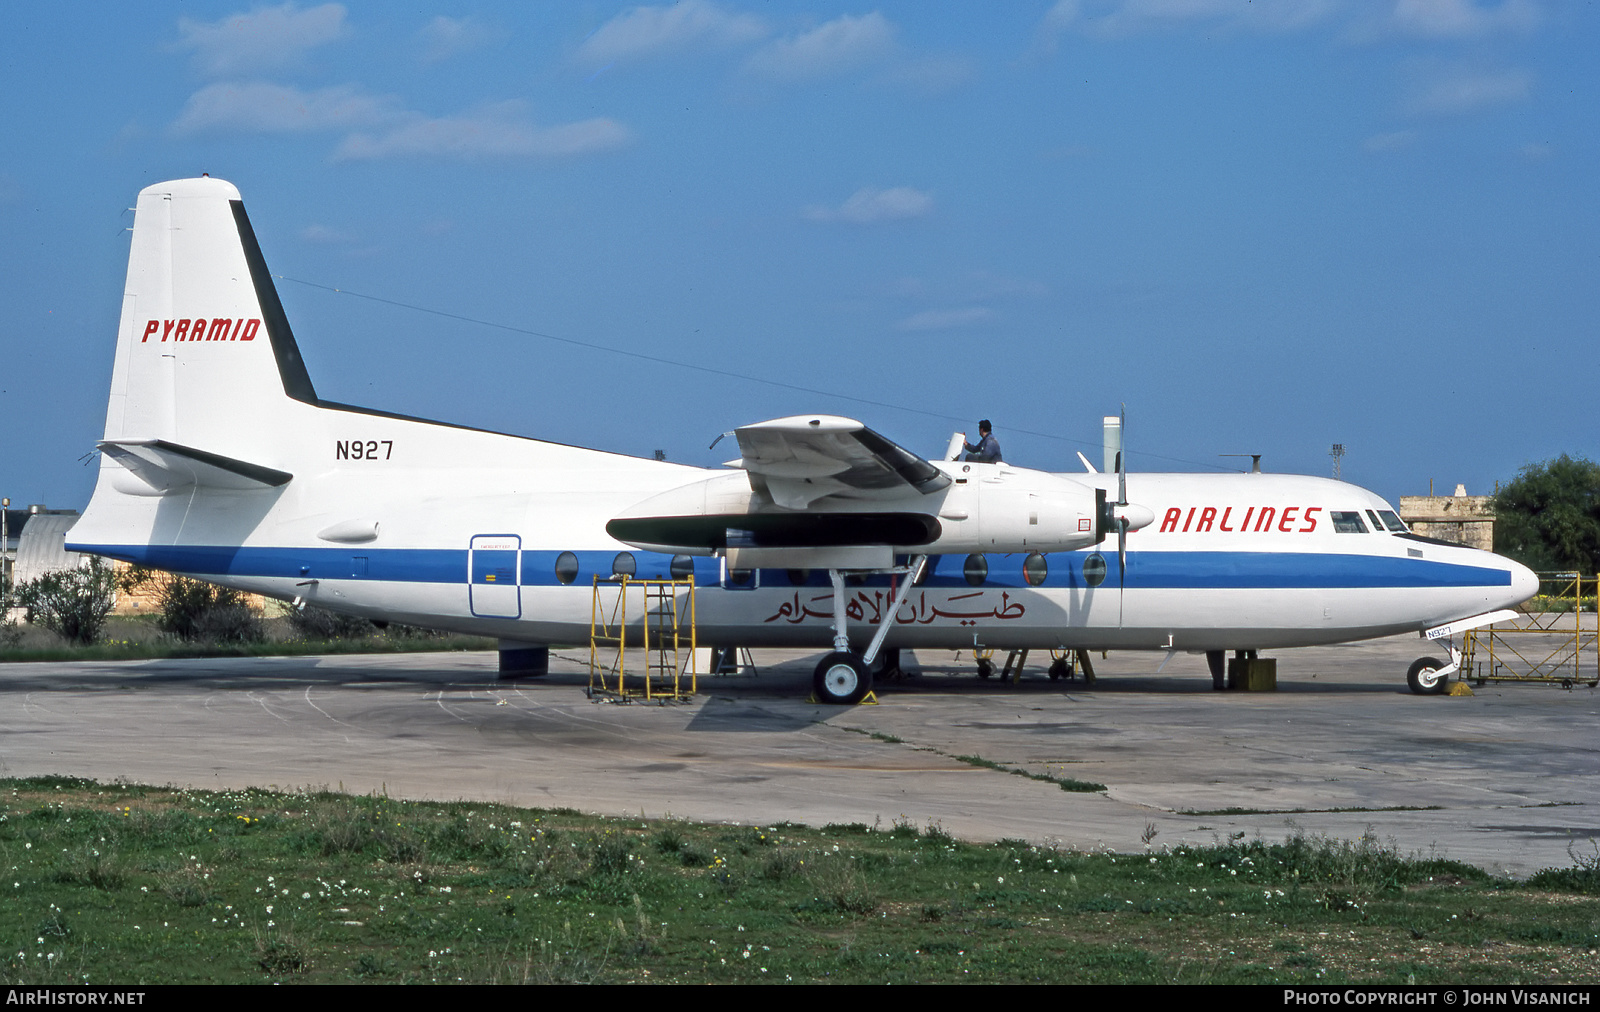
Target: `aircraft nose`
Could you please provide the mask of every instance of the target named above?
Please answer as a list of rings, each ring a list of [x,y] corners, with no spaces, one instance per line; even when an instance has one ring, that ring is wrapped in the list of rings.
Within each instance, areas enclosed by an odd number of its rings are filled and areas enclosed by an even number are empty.
[[[1519,604],[1535,596],[1539,589],[1539,577],[1529,568],[1514,561],[1507,560],[1511,574],[1511,605]]]

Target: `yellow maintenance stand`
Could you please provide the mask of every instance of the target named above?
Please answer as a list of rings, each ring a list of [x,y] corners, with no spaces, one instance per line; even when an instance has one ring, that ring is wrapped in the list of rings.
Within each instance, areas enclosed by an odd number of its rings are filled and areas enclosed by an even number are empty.
[[[694,580],[643,580],[625,576],[603,579],[595,577],[591,612],[589,697],[622,702],[668,703],[688,701],[697,691],[695,593]]]
[[[1540,593],[1522,606],[1517,619],[1465,633],[1458,679],[1482,686],[1486,681],[1558,683],[1567,689],[1581,683],[1593,688],[1600,682],[1600,630],[1597,626],[1596,595],[1600,588],[1600,577],[1586,577],[1576,573],[1540,573]]]

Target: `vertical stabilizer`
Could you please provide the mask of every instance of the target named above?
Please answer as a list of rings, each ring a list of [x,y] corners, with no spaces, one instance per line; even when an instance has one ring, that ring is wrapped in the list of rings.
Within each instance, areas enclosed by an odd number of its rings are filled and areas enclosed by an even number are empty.
[[[157,440],[228,457],[272,463],[295,400],[315,404],[316,396],[235,186],[222,180],[201,178],[164,182],[143,189],[138,198],[105,434],[106,441]]]

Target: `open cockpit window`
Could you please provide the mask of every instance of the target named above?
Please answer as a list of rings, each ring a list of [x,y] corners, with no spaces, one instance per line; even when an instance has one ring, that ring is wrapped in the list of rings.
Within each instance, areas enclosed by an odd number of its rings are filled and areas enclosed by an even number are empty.
[[[1358,511],[1341,512],[1337,511],[1330,511],[1330,516],[1336,533],[1368,533],[1366,525]]]
[[[1403,533],[1407,531],[1407,527],[1394,511],[1382,510],[1377,513],[1389,531],[1396,533]]]

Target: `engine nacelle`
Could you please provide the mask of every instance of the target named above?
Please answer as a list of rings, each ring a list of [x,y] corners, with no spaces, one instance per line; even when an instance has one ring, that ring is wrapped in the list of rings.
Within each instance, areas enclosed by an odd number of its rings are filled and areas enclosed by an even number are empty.
[[[1055,474],[1001,464],[948,462],[939,465],[954,479],[937,511],[942,529],[940,537],[922,550],[932,554],[1038,552],[1072,551],[1101,541],[1097,520],[1096,489]]]
[[[607,531],[619,540],[648,550],[710,555],[739,550],[766,552],[782,549],[787,566],[805,566],[804,551],[831,559],[838,553],[820,550],[873,546],[892,548],[898,554],[1026,553],[1071,551],[1101,542],[1108,533],[1103,491],[1059,475],[1003,464],[936,462],[951,482],[934,492],[922,493],[908,487],[903,495],[866,500],[827,495],[802,509],[783,508],[754,490],[744,471],[720,474],[650,497],[607,523]],[[1124,515],[1131,513],[1130,531],[1153,520],[1150,510],[1133,506],[1116,508]]]

